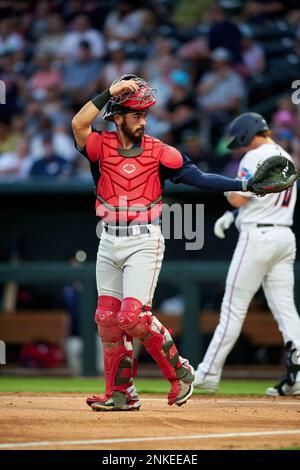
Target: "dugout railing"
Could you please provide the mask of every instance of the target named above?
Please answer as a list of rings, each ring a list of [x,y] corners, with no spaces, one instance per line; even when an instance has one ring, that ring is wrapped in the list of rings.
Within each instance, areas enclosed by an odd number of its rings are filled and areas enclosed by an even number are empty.
[[[83,341],[83,348],[82,375],[92,376],[97,374],[96,363],[94,314],[97,296],[95,281],[95,263],[87,262],[79,266],[73,267],[64,262],[25,262],[18,265],[6,263],[0,263],[0,285],[12,281],[19,283],[34,284],[53,283],[57,284],[75,281],[79,281],[81,285],[80,302],[80,330]],[[182,355],[188,357],[192,364],[197,364],[200,358],[201,338],[201,332],[198,327],[198,319],[202,288],[200,283],[224,283],[229,265],[229,262],[213,261],[198,262],[194,261],[166,261],[163,265],[160,275],[159,280],[173,284],[179,288],[185,300],[185,312],[183,320],[182,347]],[[300,262],[296,262],[295,267],[295,295],[298,312],[300,309]]]

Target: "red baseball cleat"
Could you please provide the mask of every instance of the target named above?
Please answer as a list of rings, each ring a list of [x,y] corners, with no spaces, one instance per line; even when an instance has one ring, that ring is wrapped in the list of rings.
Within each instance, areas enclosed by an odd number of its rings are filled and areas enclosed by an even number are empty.
[[[93,411],[105,411],[103,412],[112,411],[138,411],[141,406],[141,403],[137,395],[133,396],[130,396],[126,393],[116,391],[113,393],[113,397],[105,397],[107,396],[99,397],[93,397],[98,399],[93,401],[90,405]]]

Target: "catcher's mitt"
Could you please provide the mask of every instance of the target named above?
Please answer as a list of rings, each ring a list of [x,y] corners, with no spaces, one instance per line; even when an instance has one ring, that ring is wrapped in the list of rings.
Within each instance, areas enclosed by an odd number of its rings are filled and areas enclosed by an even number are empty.
[[[280,155],[276,155],[268,158],[258,164],[253,176],[247,182],[246,190],[252,192],[258,196],[263,196],[269,193],[277,193],[285,190],[291,187],[298,178],[298,173],[293,162],[285,157]]]

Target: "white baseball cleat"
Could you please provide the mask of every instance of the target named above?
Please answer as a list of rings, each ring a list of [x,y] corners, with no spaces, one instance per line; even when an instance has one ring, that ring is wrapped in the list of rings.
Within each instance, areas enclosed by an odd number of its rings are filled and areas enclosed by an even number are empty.
[[[207,391],[208,392],[213,393],[217,392],[219,388],[219,382],[207,381],[199,378],[196,371],[195,376],[195,378],[193,384],[194,388]]]
[[[300,396],[300,381],[296,382],[292,385],[291,386],[287,384],[287,380],[283,378],[283,380],[273,387],[269,387],[266,391],[266,395],[269,396]]]

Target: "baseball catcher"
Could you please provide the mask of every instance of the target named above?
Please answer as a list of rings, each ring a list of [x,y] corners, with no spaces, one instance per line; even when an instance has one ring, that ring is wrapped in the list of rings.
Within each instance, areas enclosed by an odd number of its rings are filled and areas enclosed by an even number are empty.
[[[262,193],[270,192],[276,186],[269,180],[263,185],[265,172],[259,179],[261,183],[257,190],[256,181],[240,181],[216,175],[202,173],[189,159],[174,148],[144,133],[149,109],[155,104],[155,90],[144,80],[134,75],[125,75],[114,81],[110,87],[83,107],[71,121],[77,148],[89,161],[96,188],[96,214],[102,221],[103,229],[98,250],[96,270],[98,300],[95,318],[103,345],[106,386],[105,395],[89,397],[86,403],[96,411],[119,411],[138,410],[141,404],[132,380],[135,370],[132,347],[132,338],[138,338],[157,363],[171,387],[168,396],[168,404],[182,406],[193,393],[194,370],[188,361],[180,356],[171,335],[151,312],[152,300],[164,255],[164,239],[161,232],[160,221],[164,180],[169,179],[175,183],[185,183],[205,190],[220,191],[250,191]],[[114,122],[116,131],[98,131],[91,125],[105,105],[104,119]]]

